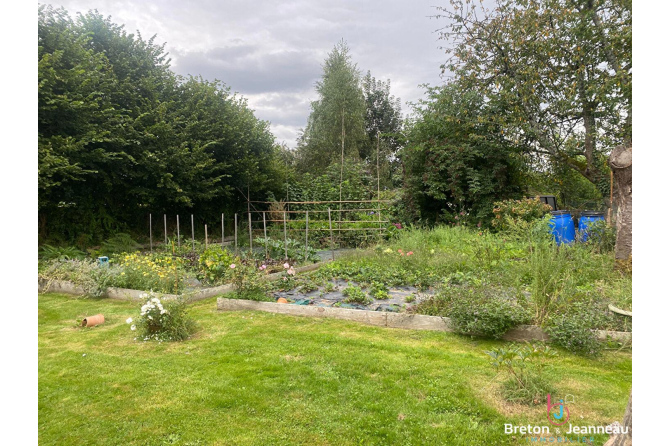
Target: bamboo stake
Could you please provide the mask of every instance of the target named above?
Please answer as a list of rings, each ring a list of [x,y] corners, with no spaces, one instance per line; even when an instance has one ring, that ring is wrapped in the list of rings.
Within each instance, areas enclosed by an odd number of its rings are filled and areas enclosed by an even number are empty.
[[[252,225],[251,218],[251,214],[249,211],[248,215],[249,227],[250,248],[250,252],[252,252],[253,248],[252,241]]]
[[[332,258],[333,262],[335,260],[334,249],[334,244],[333,233],[331,215],[330,208],[328,208],[328,212],[329,224],[331,240],[331,250]]]
[[[191,214],[191,218],[192,236],[192,248],[193,252],[195,250],[194,237],[194,218],[193,214]]]
[[[265,258],[267,259],[269,258],[268,253],[268,244],[267,235],[266,218],[265,211],[263,211],[263,227],[264,231],[265,247]]]
[[[286,231],[287,233],[286,224],[286,212],[284,212],[284,218],[283,222],[284,226],[284,240],[285,256],[285,260],[289,259],[288,258],[287,253],[287,240]]]
[[[610,199],[608,212],[607,217],[607,224],[611,226],[611,221],[613,210],[613,172],[614,171],[610,170]]]
[[[309,225],[308,212],[310,211],[306,211],[306,219],[305,238],[305,253],[304,258],[305,262],[307,261],[308,243],[308,231]]]
[[[222,236],[221,241],[221,248],[224,249],[224,240],[225,236],[224,225],[224,215],[222,212],[221,217]]]
[[[149,224],[150,242],[150,251],[153,252],[152,233],[152,215],[150,212],[149,217]]]
[[[177,215],[177,228],[178,244],[179,249],[180,247],[180,228],[179,219],[179,215]]]
[[[207,250],[208,246],[208,237],[207,224],[204,225],[205,229],[205,247]]]
[[[237,219],[237,213],[235,213],[234,220],[235,230],[234,234],[235,240],[235,253],[237,256],[238,252],[238,248],[237,231],[237,226],[238,228]]]
[[[166,214],[164,214],[164,242],[166,246],[167,244],[167,223]]]

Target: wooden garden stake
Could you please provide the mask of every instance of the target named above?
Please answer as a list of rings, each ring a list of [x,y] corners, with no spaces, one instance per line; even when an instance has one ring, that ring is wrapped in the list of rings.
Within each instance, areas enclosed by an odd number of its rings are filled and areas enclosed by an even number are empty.
[[[287,252],[287,248],[286,221],[286,213],[285,210],[283,214],[284,232],[284,238],[285,256],[285,260],[288,259]]]
[[[250,253],[251,253],[253,249],[252,240],[252,219],[250,211],[248,214],[249,229],[250,247]]]
[[[164,244],[167,245],[167,221],[166,214],[164,214]]]
[[[222,250],[224,247],[224,239],[225,235],[224,228],[224,215],[222,212],[221,217],[221,221],[222,233],[221,244]]]
[[[331,210],[332,209],[328,208],[329,228],[330,228],[331,248],[332,259],[333,261],[335,260],[334,251],[334,246],[333,231],[332,227]]]
[[[194,252],[195,247],[194,242],[194,218],[193,214],[191,214],[191,218],[192,234],[192,249]]]
[[[150,212],[149,217],[149,224],[150,242],[150,251],[153,252],[152,235],[152,215]]]
[[[238,250],[237,231],[237,225],[238,227],[237,220],[237,213],[235,213],[234,218],[234,223],[235,229],[234,233],[235,243],[235,253],[236,255],[238,254]]]
[[[177,215],[177,228],[178,248],[180,248],[180,228],[179,219],[179,215]]]
[[[305,254],[304,258],[305,262],[307,261],[308,241],[308,227],[309,223],[308,216],[308,211],[306,211],[306,219],[305,238]]]
[[[208,246],[208,235],[207,226],[206,224],[204,225],[205,229],[205,247],[207,250]]]
[[[268,244],[267,235],[266,218],[266,214],[264,210],[262,214],[263,216],[263,225],[265,244],[265,258],[267,259],[269,258],[268,253]]]

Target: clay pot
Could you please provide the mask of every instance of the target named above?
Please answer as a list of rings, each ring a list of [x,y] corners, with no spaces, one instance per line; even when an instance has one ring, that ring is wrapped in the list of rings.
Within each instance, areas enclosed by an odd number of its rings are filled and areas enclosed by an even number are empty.
[[[282,297],[281,297],[277,299],[277,303],[281,303],[286,304],[288,303],[287,299],[286,299]]]
[[[104,323],[104,317],[102,314],[98,314],[94,316],[90,316],[83,319],[82,324],[83,327],[91,327]]]

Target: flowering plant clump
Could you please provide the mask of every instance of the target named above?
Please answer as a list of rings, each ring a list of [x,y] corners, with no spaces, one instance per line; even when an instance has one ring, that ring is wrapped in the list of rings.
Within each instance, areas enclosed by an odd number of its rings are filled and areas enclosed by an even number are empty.
[[[253,262],[246,264],[239,258],[235,258],[233,262],[228,267],[232,285],[237,297],[245,299],[258,300],[259,296],[264,294],[267,288],[267,283],[262,277],[266,268],[259,267]]]
[[[177,293],[182,290],[184,274],[183,269],[183,259],[163,254],[143,255],[137,253],[123,254],[119,260],[119,264],[123,270],[118,277],[116,282],[116,286],[135,289],[150,289],[168,293]]]
[[[295,280],[296,272],[292,265],[288,263],[284,263],[283,266],[284,269],[282,277],[282,288],[286,290],[293,289],[296,285]]]
[[[195,328],[195,322],[187,316],[186,300],[182,298],[162,301],[153,291],[148,294],[142,294],[141,297],[147,299],[140,309],[140,315],[135,325],[132,318],[127,318],[126,323],[132,324],[130,328],[133,331],[139,329],[139,339],[146,341],[150,340],[165,341],[175,341],[187,339],[193,332]]]

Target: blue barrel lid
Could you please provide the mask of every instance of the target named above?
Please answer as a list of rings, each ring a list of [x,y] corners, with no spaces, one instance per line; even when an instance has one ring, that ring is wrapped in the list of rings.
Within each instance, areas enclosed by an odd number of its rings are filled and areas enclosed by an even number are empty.
[[[564,210],[558,210],[554,211],[551,211],[551,214],[555,216],[562,215],[571,215],[570,211]]]
[[[598,211],[583,211],[582,213],[581,211],[581,216],[586,217],[604,217],[604,212]]]

